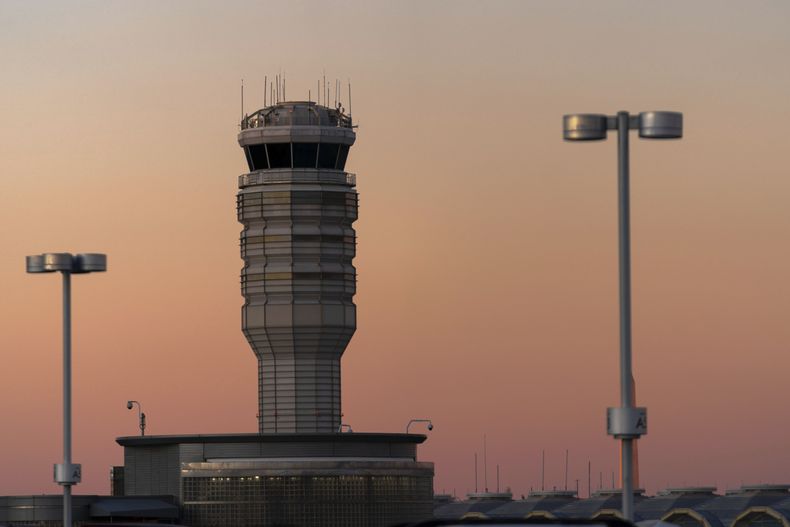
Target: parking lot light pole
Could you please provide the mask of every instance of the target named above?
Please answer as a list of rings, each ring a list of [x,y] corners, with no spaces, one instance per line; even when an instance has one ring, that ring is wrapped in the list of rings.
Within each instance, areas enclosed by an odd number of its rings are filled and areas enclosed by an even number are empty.
[[[619,293],[620,315],[620,391],[621,407],[607,409],[607,432],[622,441],[621,458],[622,513],[627,520],[633,521],[634,474],[633,441],[647,433],[647,412],[645,407],[634,407],[632,365],[630,225],[629,130],[638,130],[640,137],[648,139],[674,139],[682,137],[682,113],[661,111],[643,112],[637,115],[631,115],[625,111],[620,111],[614,116],[599,114],[572,114],[563,116],[563,138],[569,141],[589,141],[606,139],[608,130],[618,130],[618,220],[619,242]]]
[[[60,272],[62,276],[63,340],[63,463],[54,465],[54,481],[63,487],[63,527],[72,527],[71,487],[81,482],[81,464],[72,464],[71,451],[71,406],[71,275],[106,271],[106,255],[94,253],[77,254],[63,253],[45,253],[39,255],[27,256],[26,261],[26,269],[28,273],[41,273]]]

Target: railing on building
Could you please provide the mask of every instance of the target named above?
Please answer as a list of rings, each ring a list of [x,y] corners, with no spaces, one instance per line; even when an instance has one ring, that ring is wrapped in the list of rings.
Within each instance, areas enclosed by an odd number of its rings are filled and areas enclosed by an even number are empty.
[[[301,169],[297,168],[289,169],[272,169],[253,172],[239,176],[239,188],[250,186],[263,184],[284,183],[331,183],[342,184],[352,186],[356,186],[356,175],[352,173],[330,170]]]

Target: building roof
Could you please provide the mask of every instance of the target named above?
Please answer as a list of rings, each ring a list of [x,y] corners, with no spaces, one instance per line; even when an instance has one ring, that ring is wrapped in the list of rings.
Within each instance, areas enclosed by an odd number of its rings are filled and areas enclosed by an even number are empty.
[[[253,433],[223,434],[169,435],[147,436],[126,436],[116,438],[116,442],[122,446],[152,446],[197,443],[279,443],[298,442],[381,443],[404,443],[421,444],[427,439],[427,435],[419,434],[389,433],[347,433],[282,433],[260,434]]]

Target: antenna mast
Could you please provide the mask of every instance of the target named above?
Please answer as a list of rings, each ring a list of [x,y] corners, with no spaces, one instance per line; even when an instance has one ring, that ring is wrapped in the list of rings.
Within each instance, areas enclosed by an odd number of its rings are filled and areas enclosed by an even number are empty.
[[[542,459],[541,478],[541,491],[545,491],[545,450],[546,449],[542,450]]]
[[[263,92],[264,96],[264,109],[267,105],[267,76],[265,76],[264,83],[264,88]]]
[[[487,454],[486,439],[486,435],[485,433],[483,438],[484,448],[484,488],[485,492],[488,492],[487,477]]]
[[[241,95],[241,121],[245,120],[244,119],[244,92],[243,77],[241,80],[241,91],[240,89]]]
[[[478,491],[478,469],[477,454],[475,451],[474,456],[474,464],[475,484],[475,493],[479,492]]]

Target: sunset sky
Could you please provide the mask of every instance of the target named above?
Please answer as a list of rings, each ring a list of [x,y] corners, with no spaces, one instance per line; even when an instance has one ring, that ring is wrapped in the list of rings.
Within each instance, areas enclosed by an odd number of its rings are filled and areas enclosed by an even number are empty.
[[[359,183],[357,331],[343,358],[343,418],[355,431],[400,432],[412,417],[430,417],[436,426],[418,455],[436,465],[435,489],[461,495],[475,488],[473,458],[487,435],[489,488],[495,487],[495,464],[501,465],[501,485],[520,495],[540,486],[541,449],[547,450],[546,486],[564,486],[564,450],[570,450],[570,486],[587,492],[587,461],[592,463],[594,489],[602,471],[606,487],[618,465],[619,445],[605,434],[605,408],[619,404],[615,142],[563,143],[560,120],[564,113],[669,110],[684,112],[685,128],[682,141],[632,141],[632,192],[634,363],[638,402],[649,407],[650,433],[640,442],[641,480],[650,493],[667,486],[716,485],[720,491],[746,483],[790,483],[788,380],[790,376],[790,174],[786,157],[790,151],[790,2],[635,1],[165,2],[39,2],[0,1],[0,427],[0,494],[57,493],[50,465],[61,460],[61,377],[60,286],[58,276],[25,274],[24,255],[55,251],[108,253],[108,273],[74,277],[74,460],[83,464],[84,477],[76,493],[109,493],[108,469],[124,460],[114,437],[137,434],[136,414],[125,409],[127,399],[141,400],[151,434],[256,432],[257,378],[255,358],[240,330],[239,249],[235,202],[238,177],[247,167],[237,142],[240,80],[244,78],[246,111],[261,108],[264,75],[285,74],[288,99],[305,99],[321,76],[352,82],[357,138],[347,165]]]

